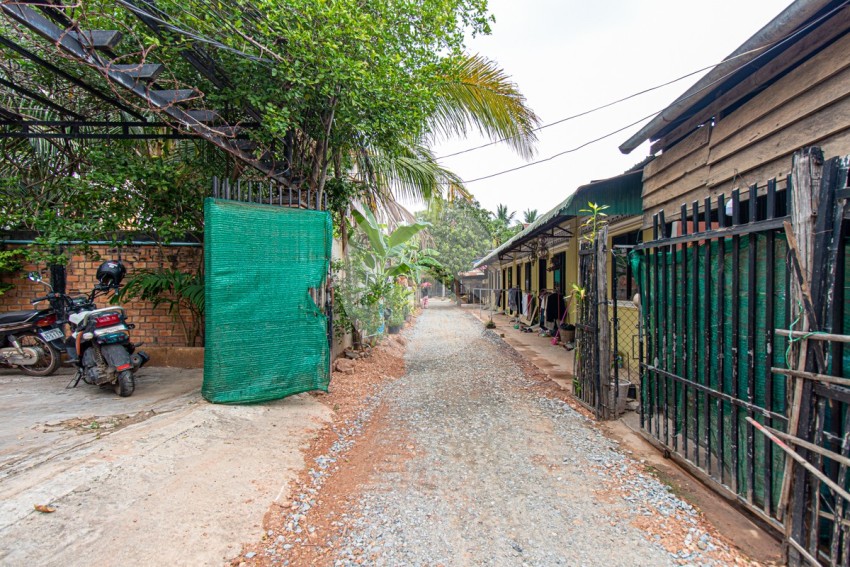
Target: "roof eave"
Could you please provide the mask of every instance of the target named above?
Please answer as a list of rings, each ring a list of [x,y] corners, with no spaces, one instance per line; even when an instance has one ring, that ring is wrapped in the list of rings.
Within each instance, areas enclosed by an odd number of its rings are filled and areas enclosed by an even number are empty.
[[[764,51],[760,48],[782,39],[791,30],[796,29],[834,0],[796,0],[713,69],[618,148],[624,154],[628,154],[649,139],[654,140],[658,133],[680,117],[702,99],[696,97],[700,92],[721,81],[732,72],[762,55]]]

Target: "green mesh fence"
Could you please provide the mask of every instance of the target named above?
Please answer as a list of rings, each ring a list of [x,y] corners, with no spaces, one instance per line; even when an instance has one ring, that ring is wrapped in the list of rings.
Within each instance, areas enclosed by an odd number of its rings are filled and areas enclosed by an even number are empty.
[[[328,390],[330,353],[327,337],[327,318],[310,296],[310,289],[319,289],[324,285],[331,255],[332,237],[330,215],[325,212],[207,199],[205,204],[206,332],[203,396],[213,403],[250,403],[276,399],[311,390]]]

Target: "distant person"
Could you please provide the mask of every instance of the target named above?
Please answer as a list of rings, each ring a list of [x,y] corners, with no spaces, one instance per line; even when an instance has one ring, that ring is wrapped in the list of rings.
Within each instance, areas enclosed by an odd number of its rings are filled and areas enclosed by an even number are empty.
[[[429,294],[429,288],[427,287],[423,287],[422,290],[422,298],[421,300],[423,309],[427,308],[428,304]]]

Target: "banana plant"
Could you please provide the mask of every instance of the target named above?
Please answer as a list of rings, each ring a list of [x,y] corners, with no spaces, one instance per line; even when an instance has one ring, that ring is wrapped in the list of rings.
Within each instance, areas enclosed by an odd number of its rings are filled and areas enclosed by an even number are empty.
[[[361,247],[363,261],[374,279],[374,283],[382,284],[402,275],[409,276],[418,275],[418,267],[411,262],[407,246],[410,240],[430,224],[418,222],[398,227],[389,234],[385,234],[384,228],[378,223],[371,211],[362,212],[354,210],[352,214],[356,222],[368,241],[369,247]]]

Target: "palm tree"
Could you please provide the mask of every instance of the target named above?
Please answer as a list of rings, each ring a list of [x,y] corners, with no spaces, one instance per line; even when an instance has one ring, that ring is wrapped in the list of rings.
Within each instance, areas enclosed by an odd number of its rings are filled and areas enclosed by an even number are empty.
[[[529,209],[523,212],[523,224],[530,224],[534,222],[538,217],[538,211],[535,209]]]
[[[496,142],[504,142],[524,158],[533,157],[537,138],[535,131],[540,122],[538,117],[528,106],[518,87],[494,62],[479,55],[463,55],[453,59],[441,83],[437,85],[437,98],[435,110],[427,120],[421,138],[400,143],[391,150],[363,144],[346,149],[337,149],[337,163],[346,152],[354,158],[353,176],[364,188],[362,203],[373,209],[382,208],[382,218],[391,225],[401,220],[410,221],[411,216],[398,205],[397,200],[428,202],[436,195],[450,201],[457,199],[469,201],[471,197],[459,176],[439,164],[429,147],[440,140],[456,136],[465,136],[473,129]],[[515,213],[511,213],[504,224],[509,228]]]
[[[507,205],[499,204],[497,207],[497,211],[495,216],[497,221],[504,225],[505,228],[510,227],[514,219],[516,212],[512,212],[508,213],[508,209]]]

